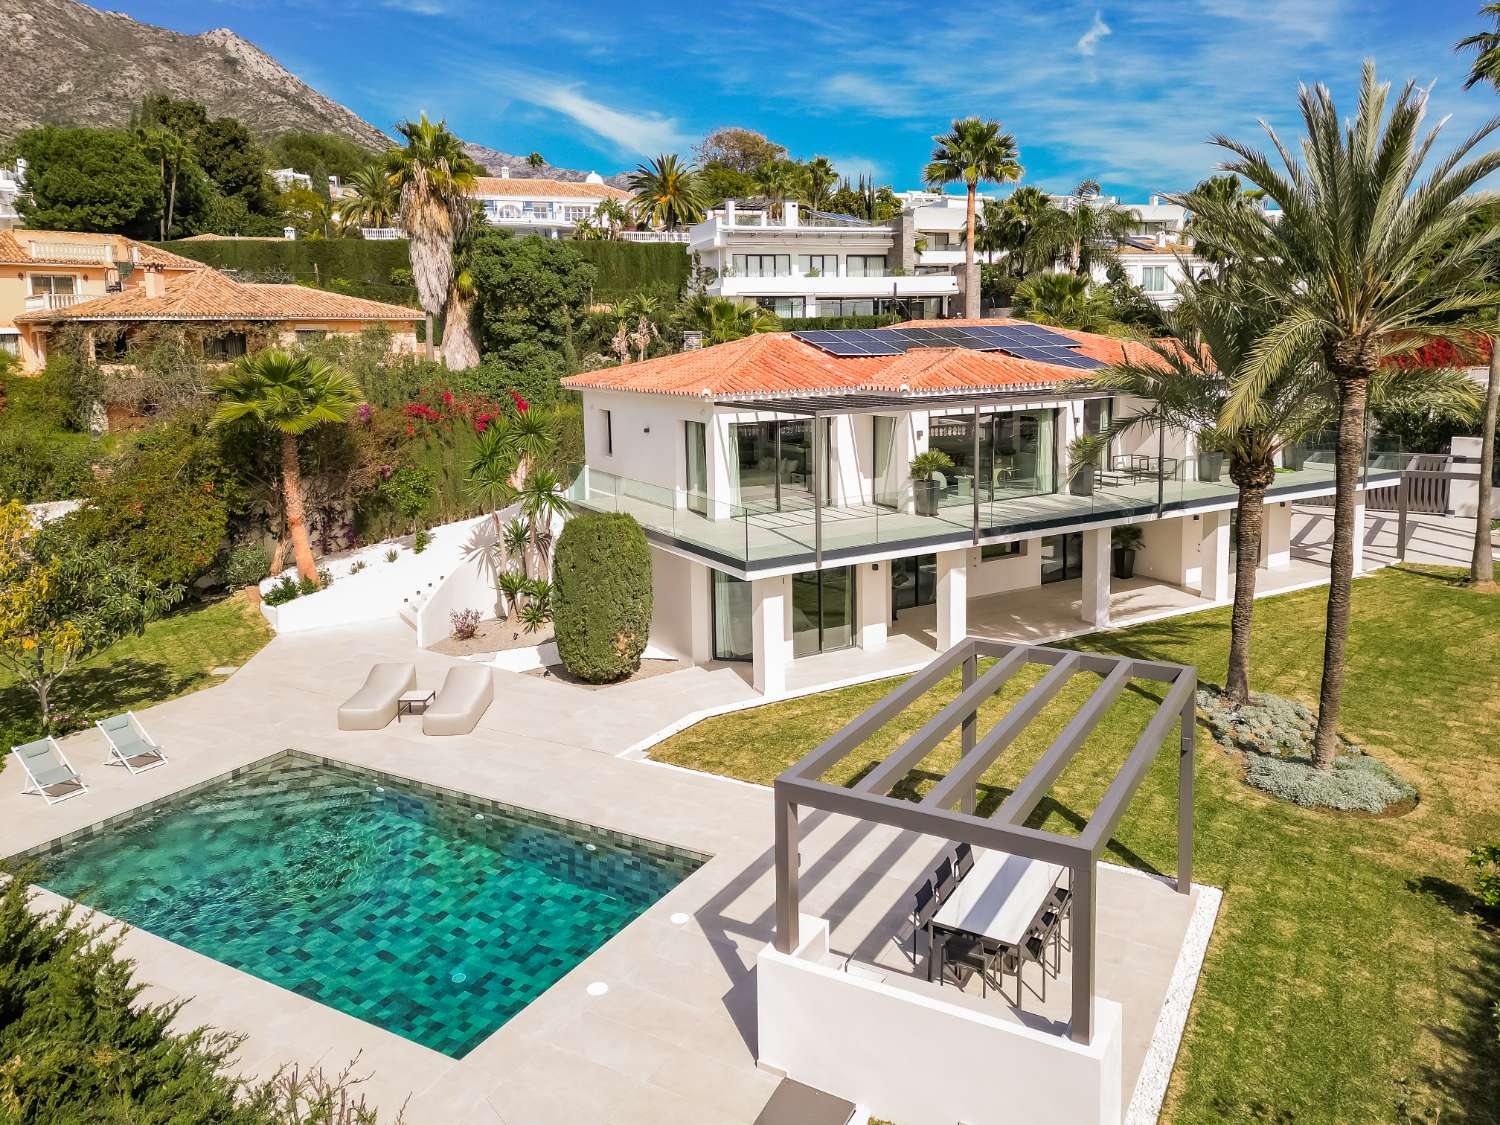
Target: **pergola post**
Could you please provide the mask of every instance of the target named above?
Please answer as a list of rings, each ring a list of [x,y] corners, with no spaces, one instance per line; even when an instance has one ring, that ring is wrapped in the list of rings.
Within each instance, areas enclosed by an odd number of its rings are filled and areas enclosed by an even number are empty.
[[[1192,697],[1182,707],[1180,721],[1180,743],[1178,769],[1178,850],[1176,888],[1180,894],[1191,893],[1192,879],[1194,817],[1195,724],[1196,718],[1195,701]]]
[[[1091,1042],[1094,1022],[1096,896],[1095,858],[1091,855],[1071,865],[1070,873],[1072,897],[1069,933],[1071,945],[1071,1015],[1069,1025],[1069,1037],[1075,1042],[1086,1045]]]
[[[824,471],[826,454],[823,448],[823,417],[815,414],[811,420],[812,437],[811,444],[813,463],[812,477],[814,490],[815,517],[814,522],[814,542],[815,568],[820,569],[822,558],[822,518],[823,496],[826,485],[824,478]]]
[[[978,545],[980,537],[980,452],[981,448],[980,437],[980,407],[977,401],[973,407],[973,425],[972,429],[973,469],[974,476],[972,490],[972,512],[973,544]]]
[[[775,944],[778,951],[790,955],[800,944],[799,921],[799,838],[798,805],[778,790],[774,795],[775,817],[775,891],[776,895]]]
[[[972,755],[976,745],[978,704],[963,720],[961,727],[961,758],[966,759]],[[967,690],[975,683],[978,667],[977,652],[972,652],[962,663],[962,687]],[[977,801],[977,785],[970,785],[965,787],[960,800],[960,811],[966,814],[975,813]]]

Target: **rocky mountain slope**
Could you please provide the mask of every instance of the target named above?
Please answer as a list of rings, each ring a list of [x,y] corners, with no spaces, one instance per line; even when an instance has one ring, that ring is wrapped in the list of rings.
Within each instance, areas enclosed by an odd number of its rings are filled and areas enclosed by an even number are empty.
[[[500,176],[502,168],[508,168],[510,177],[519,179],[540,178],[576,182],[584,180],[589,172],[558,167],[547,163],[534,170],[528,163],[525,155],[508,154],[474,143],[466,143],[465,148],[469,156],[486,169],[492,175]],[[623,189],[629,189],[627,172],[611,174],[600,173],[605,183]]]
[[[121,13],[102,11],[73,0],[0,0],[0,29],[4,29],[3,61],[0,65],[0,142],[33,125],[51,123],[102,127],[126,125],[133,106],[148,93],[164,91],[203,102],[214,116],[235,116],[266,137],[295,129],[337,133],[377,151],[392,143],[379,129],[307,85],[254,45],[224,27],[193,36],[138,22]]]

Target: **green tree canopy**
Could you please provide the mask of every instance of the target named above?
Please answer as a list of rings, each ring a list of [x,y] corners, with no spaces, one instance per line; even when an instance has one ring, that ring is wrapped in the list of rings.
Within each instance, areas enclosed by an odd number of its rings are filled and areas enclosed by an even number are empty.
[[[582,324],[595,280],[595,270],[569,242],[535,237],[514,238],[501,231],[486,229],[477,234],[469,254],[469,269],[475,289],[474,320],[481,352],[489,359],[517,366],[534,361],[538,351],[561,356],[570,354],[573,334]]]
[[[279,135],[268,147],[272,167],[291,167],[310,176],[316,190],[327,193],[327,176],[336,174],[342,182],[349,180],[356,171],[370,164],[377,157],[356,143],[336,134],[302,131],[295,131]]]
[[[162,206],[160,175],[129,133],[119,130],[42,126],[24,131],[15,141],[15,154],[28,162],[27,195],[20,197],[19,208],[24,224],[40,229],[122,233],[149,239]]]

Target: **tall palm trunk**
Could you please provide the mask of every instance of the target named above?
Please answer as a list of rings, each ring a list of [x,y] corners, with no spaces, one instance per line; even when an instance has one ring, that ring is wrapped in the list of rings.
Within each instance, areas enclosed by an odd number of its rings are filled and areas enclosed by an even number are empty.
[[[480,358],[472,327],[472,302],[459,296],[456,289],[450,296],[445,316],[442,349],[445,364],[451,370],[466,370],[477,365]]]
[[[305,579],[316,581],[317,575],[315,563],[306,526],[304,506],[300,478],[300,466],[296,436],[289,433],[282,433],[282,472],[286,506],[287,526],[299,575]]]
[[[1330,770],[1337,752],[1339,723],[1346,668],[1347,635],[1351,613],[1357,489],[1363,461],[1368,387],[1375,366],[1373,348],[1354,345],[1361,354],[1347,358],[1334,355],[1328,364],[1337,382],[1340,408],[1336,456],[1336,484],[1333,536],[1325,630],[1325,647],[1317,726],[1313,749],[1314,766]]]
[[[1500,414],[1500,335],[1491,338],[1491,356],[1482,426],[1475,536],[1470,571],[1470,582],[1475,588],[1488,592],[1495,592],[1493,552],[1490,527],[1495,457],[1495,433]]]
[[[1226,692],[1234,704],[1248,703],[1250,698],[1249,673],[1253,618],[1259,559],[1264,532],[1264,498],[1266,490],[1274,479],[1274,465],[1270,463],[1245,463],[1231,461],[1230,477],[1239,487],[1236,535],[1236,568]]]
[[[177,182],[180,166],[180,162],[174,163],[170,182],[164,239],[170,234],[173,224],[175,209],[175,198]]]
[[[976,319],[980,316],[979,286],[975,284],[974,249],[975,243],[977,183],[968,183],[967,188],[967,200],[964,293],[964,316],[969,319]]]
[[[434,360],[433,328],[433,316],[431,312],[424,310],[424,318],[425,328],[424,332],[425,350],[425,359],[430,362]]]

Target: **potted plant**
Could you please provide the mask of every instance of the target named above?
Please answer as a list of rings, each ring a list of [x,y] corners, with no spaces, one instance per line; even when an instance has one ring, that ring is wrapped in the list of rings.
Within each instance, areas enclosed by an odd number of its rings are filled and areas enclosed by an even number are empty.
[[[1224,460],[1224,454],[1220,448],[1217,432],[1211,429],[1206,429],[1198,435],[1197,468],[1199,481],[1217,483],[1221,478]]]
[[[916,515],[936,516],[941,485],[937,477],[954,469],[954,463],[948,455],[940,450],[929,449],[911,460],[909,468],[913,483],[914,502]]]
[[[1112,534],[1112,573],[1115,578],[1128,579],[1133,577],[1136,555],[1143,543],[1144,536],[1141,527],[1130,525],[1113,528]]]
[[[1089,496],[1093,494],[1099,461],[1107,451],[1109,443],[1109,434],[1081,434],[1069,443],[1070,468],[1069,473],[1069,492],[1075,496]]]

